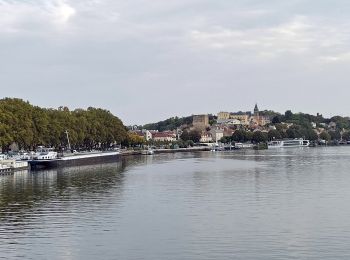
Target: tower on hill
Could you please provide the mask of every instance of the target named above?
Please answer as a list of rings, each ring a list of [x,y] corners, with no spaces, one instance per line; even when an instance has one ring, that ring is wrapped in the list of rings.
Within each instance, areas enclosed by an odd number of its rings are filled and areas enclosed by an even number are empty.
[[[255,117],[259,117],[259,111],[257,103],[256,102],[254,109],[254,115]]]
[[[199,130],[205,130],[209,125],[209,116],[207,115],[193,115],[193,127]]]

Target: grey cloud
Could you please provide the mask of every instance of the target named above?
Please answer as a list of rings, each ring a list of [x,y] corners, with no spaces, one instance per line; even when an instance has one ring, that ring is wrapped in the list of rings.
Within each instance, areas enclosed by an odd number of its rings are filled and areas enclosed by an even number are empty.
[[[0,75],[2,96],[14,96],[26,99],[37,105],[52,107],[67,105],[73,108],[78,107],[97,106],[109,109],[128,123],[143,123],[155,121],[176,115],[180,116],[195,113],[215,113],[221,110],[249,110],[255,102],[259,102],[262,108],[271,108],[282,112],[289,109],[314,113],[319,112],[329,115],[347,113],[348,75],[346,68],[350,63],[349,24],[346,13],[350,8],[347,1],[302,1],[252,0],[248,1],[206,0],[147,1],[143,0],[118,1],[106,0],[75,0],[7,1],[1,0],[0,12],[6,14],[0,17]],[[330,101],[330,93],[338,93],[336,102]],[[333,106],[324,106],[330,102]]]

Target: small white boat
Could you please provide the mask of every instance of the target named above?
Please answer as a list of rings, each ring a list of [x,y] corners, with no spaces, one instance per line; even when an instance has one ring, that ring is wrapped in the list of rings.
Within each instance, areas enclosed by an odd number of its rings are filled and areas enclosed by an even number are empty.
[[[272,141],[268,143],[268,148],[287,148],[304,147],[308,147],[310,146],[310,142],[309,140],[299,139],[292,139],[288,140],[280,140]]]
[[[141,152],[143,156],[144,155],[153,155],[154,153],[154,151],[150,149],[146,150],[144,150]]]
[[[42,146],[39,146],[36,151],[36,154],[35,154],[33,159],[36,160],[52,160],[57,159],[57,152],[55,152],[53,148],[46,148]]]

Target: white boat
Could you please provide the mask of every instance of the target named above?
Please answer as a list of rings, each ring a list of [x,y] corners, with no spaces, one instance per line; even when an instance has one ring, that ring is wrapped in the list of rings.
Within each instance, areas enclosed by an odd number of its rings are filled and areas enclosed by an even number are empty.
[[[46,148],[42,146],[39,146],[36,151],[36,154],[35,154],[33,159],[36,160],[52,160],[57,159],[57,152],[55,152],[53,148]]]
[[[32,158],[31,154],[25,152],[21,152],[23,153],[20,153],[20,160],[27,161],[31,159]]]
[[[153,155],[154,153],[155,152],[151,149],[146,149],[148,150],[144,150],[140,153],[142,153],[142,155]]]
[[[280,140],[272,141],[268,143],[268,148],[285,148],[302,147],[308,147],[310,146],[310,142],[309,140],[299,139],[291,139],[287,140]]]

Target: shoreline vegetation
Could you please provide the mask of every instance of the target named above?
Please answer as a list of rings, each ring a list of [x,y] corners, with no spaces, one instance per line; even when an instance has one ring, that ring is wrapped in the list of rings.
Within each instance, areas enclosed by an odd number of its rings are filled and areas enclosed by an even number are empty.
[[[113,144],[121,144],[127,137],[127,130],[120,119],[108,111],[103,109],[90,107],[86,109],[76,109],[72,111],[65,107],[60,107],[57,109],[47,108],[41,108],[33,105],[20,99],[12,98],[0,99],[0,145],[3,151],[7,151],[12,150],[11,145],[16,144],[18,150],[33,150],[40,145],[61,149],[67,146],[67,137],[65,131],[69,132],[70,145],[72,149],[84,149],[91,150],[96,148],[107,149]]]
[[[203,133],[193,127],[192,116],[183,118],[175,117],[156,123],[136,127],[139,131],[134,131],[135,127],[126,127],[120,119],[109,111],[104,109],[90,107],[86,109],[79,109],[71,110],[67,107],[62,106],[56,109],[39,107],[17,98],[5,98],[0,100],[0,147],[3,152],[16,151],[32,151],[39,146],[53,147],[58,151],[67,150],[67,146],[72,150],[84,151],[93,150],[108,150],[118,148],[124,148],[121,155],[140,154],[143,149],[151,149],[156,152],[172,152],[210,150],[208,147],[198,146]],[[235,143],[250,143],[257,149],[265,149],[268,141],[277,139],[296,138],[308,139],[315,143],[321,140],[330,145],[350,141],[350,118],[337,116],[328,119],[317,113],[317,116],[301,113],[294,114],[289,110],[282,114],[268,110],[258,112],[262,116],[271,120],[267,125],[254,127],[244,126],[220,126],[224,128],[223,137],[213,142],[207,142],[207,146],[219,142],[225,145],[231,145]],[[153,139],[148,139],[143,135],[149,130],[156,131],[156,135],[163,134],[163,138],[172,138],[160,142]],[[219,125],[217,116],[208,114],[208,127],[205,131],[209,133],[210,128],[215,129]],[[69,133],[70,145],[68,142],[67,133]],[[236,112],[241,115],[247,112]]]

